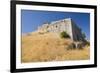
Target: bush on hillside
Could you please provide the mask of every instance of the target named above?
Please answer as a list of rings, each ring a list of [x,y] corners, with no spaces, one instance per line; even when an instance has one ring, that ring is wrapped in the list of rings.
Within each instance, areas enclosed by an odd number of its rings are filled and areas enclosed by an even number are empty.
[[[70,36],[64,31],[60,33],[61,38],[70,38]]]

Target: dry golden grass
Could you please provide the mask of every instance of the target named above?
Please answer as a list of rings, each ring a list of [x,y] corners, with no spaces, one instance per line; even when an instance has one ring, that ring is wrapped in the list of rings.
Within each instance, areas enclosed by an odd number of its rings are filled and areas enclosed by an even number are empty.
[[[36,62],[51,61],[55,61],[70,60],[82,60],[89,59],[90,55],[90,48],[89,46],[85,46],[84,49],[80,50],[76,49],[77,50],[67,50],[66,47],[67,46],[71,43],[73,42],[69,39],[64,39],[60,38],[58,34],[52,33],[47,33],[45,34],[41,33],[33,32],[27,35],[22,36],[22,57],[21,59],[22,63],[29,62]]]

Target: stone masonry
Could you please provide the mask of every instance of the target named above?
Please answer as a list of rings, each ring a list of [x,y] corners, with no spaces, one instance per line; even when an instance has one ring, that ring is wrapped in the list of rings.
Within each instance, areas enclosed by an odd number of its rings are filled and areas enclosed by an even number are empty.
[[[81,29],[75,24],[71,18],[67,18],[67,19],[60,20],[51,22],[52,23],[46,23],[39,27],[38,26],[38,31],[41,32],[51,32],[60,33],[64,31],[68,34],[73,41],[83,41],[84,39],[82,35]]]

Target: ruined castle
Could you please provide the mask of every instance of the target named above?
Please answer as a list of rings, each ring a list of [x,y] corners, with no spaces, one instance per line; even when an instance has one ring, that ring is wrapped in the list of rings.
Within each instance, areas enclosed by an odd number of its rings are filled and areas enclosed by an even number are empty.
[[[60,33],[64,31],[68,34],[73,41],[83,41],[84,40],[81,29],[77,26],[71,18],[67,18],[67,19],[60,20],[51,22],[52,23],[46,23],[39,27],[38,26],[38,31],[45,32],[51,32]]]

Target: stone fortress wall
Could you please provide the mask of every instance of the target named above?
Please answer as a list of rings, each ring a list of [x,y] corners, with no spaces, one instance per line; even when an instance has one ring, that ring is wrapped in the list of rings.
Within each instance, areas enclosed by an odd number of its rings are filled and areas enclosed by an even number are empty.
[[[71,18],[67,18],[67,19],[60,20],[49,23],[43,24],[42,26],[38,27],[38,31],[41,32],[51,32],[60,33],[64,31],[69,35],[72,40],[76,41],[80,41],[81,39],[81,41],[85,39],[83,38],[82,34],[81,29],[73,22]]]

